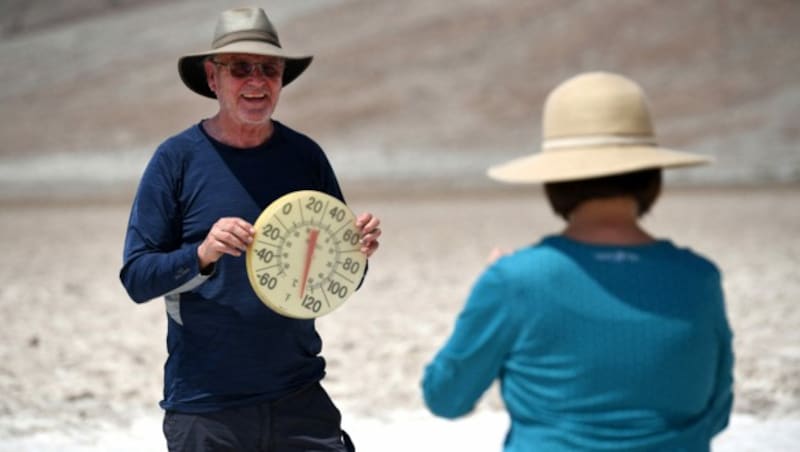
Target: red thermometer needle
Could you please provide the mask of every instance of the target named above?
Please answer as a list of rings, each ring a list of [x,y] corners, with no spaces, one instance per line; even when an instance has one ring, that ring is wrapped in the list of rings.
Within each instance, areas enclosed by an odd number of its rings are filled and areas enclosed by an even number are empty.
[[[300,293],[300,297],[303,297],[308,277],[311,262],[319,233],[319,229],[312,229],[310,233],[304,268]]]

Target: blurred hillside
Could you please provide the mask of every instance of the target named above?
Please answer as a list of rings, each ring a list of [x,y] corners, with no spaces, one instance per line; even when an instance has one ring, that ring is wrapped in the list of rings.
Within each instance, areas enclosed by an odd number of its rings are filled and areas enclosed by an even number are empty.
[[[462,0],[454,2],[371,0],[263,1],[287,49],[316,55],[310,70],[283,92],[276,118],[315,137],[328,152],[341,177],[354,180],[407,178],[463,185],[483,180],[484,167],[537,149],[541,106],[547,92],[564,78],[585,70],[611,70],[638,79],[648,93],[662,145],[715,155],[717,162],[713,167],[678,172],[671,178],[694,183],[765,183],[800,182],[800,54],[796,48],[800,32],[800,2],[789,0],[673,0],[667,3],[655,0]],[[216,104],[186,90],[176,72],[178,55],[208,49],[218,11],[242,2],[201,0],[185,1],[122,0],[36,1],[0,2],[0,81],[0,191],[15,186],[57,187],[61,182],[100,181],[107,184],[135,181],[152,149],[164,138],[214,113]]]

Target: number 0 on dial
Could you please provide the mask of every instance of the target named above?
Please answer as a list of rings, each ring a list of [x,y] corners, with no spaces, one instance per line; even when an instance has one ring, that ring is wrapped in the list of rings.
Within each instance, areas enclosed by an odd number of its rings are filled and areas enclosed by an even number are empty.
[[[326,314],[343,304],[359,285],[365,271],[366,257],[360,250],[360,234],[355,225],[355,217],[349,208],[337,198],[319,191],[305,190],[287,194],[270,204],[260,215],[254,225],[256,231],[254,241],[247,249],[246,262],[248,278],[255,292],[264,304],[278,313],[293,318],[315,318]]]

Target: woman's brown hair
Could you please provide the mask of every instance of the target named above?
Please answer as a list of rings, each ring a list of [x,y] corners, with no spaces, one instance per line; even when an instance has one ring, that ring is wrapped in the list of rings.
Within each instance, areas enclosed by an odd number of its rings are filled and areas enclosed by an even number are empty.
[[[571,212],[582,202],[592,199],[622,196],[632,196],[638,203],[638,213],[640,217],[647,213],[660,193],[662,181],[662,170],[659,168],[639,171],[610,176],[572,181],[549,183],[544,184],[544,189],[551,206],[556,213],[566,220]]]

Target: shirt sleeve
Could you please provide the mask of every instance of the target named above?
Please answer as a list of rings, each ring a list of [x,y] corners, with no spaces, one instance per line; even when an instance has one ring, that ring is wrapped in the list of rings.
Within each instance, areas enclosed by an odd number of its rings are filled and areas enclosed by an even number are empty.
[[[181,238],[181,212],[178,200],[178,193],[180,185],[180,166],[170,161],[163,149],[159,149],[149,163],[143,175],[132,206],[124,244],[123,257],[123,266],[120,272],[120,278],[128,294],[135,302],[140,303],[170,293],[175,293],[178,288],[188,290],[200,284],[210,276],[200,274],[199,264],[196,253],[198,244],[183,244]]]
[[[455,418],[469,413],[482,395],[501,373],[507,355],[513,344],[517,329],[514,324],[513,301],[507,295],[507,284],[502,277],[500,269],[495,265],[484,272],[473,287],[464,308],[458,317],[450,337],[425,370],[422,383],[423,396],[426,404],[433,414],[447,418]]]
[[[719,279],[717,279],[717,329],[720,351],[715,390],[711,400],[709,409],[711,436],[718,434],[727,427],[733,404],[734,370],[733,335],[726,315],[724,296]]]

